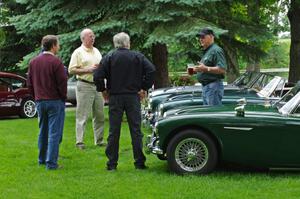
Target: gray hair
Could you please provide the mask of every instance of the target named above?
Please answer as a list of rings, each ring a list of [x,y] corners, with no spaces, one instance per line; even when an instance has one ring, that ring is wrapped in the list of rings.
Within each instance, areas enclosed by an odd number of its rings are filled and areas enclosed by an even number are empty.
[[[122,48],[122,47],[126,48],[130,48],[130,38],[128,34],[124,32],[120,32],[122,33],[119,33],[115,35],[114,35],[113,39],[114,47],[117,48]]]
[[[86,28],[82,30],[80,34],[80,38],[82,42],[84,38],[85,37],[86,33],[90,32],[94,32],[91,30],[92,29]]]

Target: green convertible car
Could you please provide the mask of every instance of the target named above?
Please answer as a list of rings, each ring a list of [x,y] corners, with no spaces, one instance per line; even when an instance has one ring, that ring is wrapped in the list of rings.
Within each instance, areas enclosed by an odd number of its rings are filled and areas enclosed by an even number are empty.
[[[185,106],[189,106],[197,104],[202,104],[202,86],[190,86],[186,87],[180,87],[172,89],[168,88],[164,90],[161,89],[155,90],[149,95],[148,101],[148,105],[142,108],[142,114],[143,124],[147,125],[152,124],[157,117],[156,113],[161,113],[174,107]],[[273,75],[264,73],[246,72],[232,84],[228,85],[224,87],[224,96],[230,96],[228,97],[224,97],[223,103],[230,103],[234,102],[242,97],[251,97],[258,98],[256,93],[268,84],[274,77]],[[281,83],[285,83],[283,77]],[[276,93],[276,95],[280,95],[281,97],[281,93]],[[156,112],[159,109],[163,111]],[[163,104],[163,108],[160,106]],[[254,98],[253,102],[256,100]],[[267,93],[264,93],[265,96]]]
[[[166,158],[171,171],[179,174],[188,173],[205,174],[213,171],[219,162],[228,162],[257,167],[264,168],[300,167],[300,91],[299,83],[293,88],[286,95],[272,106],[268,105],[254,104],[235,107],[232,105],[227,105],[216,107],[204,107],[179,109],[166,117],[158,120],[155,124],[152,134],[148,136],[147,143],[147,147],[148,151],[154,153],[161,159]]]
[[[259,91],[253,88],[248,89],[238,90],[229,94],[224,95],[222,102],[224,104],[236,104],[237,101],[242,98],[246,98],[248,103],[264,103],[269,100],[269,103],[273,103],[278,100],[291,89],[292,84],[287,84],[287,82],[283,77],[275,76],[268,84]],[[164,101],[158,106],[158,110],[155,116],[161,117],[168,110],[184,106],[193,106],[202,105],[203,103],[202,93],[198,93],[194,94],[185,94],[174,96],[176,97],[169,98]]]
[[[248,71],[242,75],[236,80],[231,84],[225,85],[224,88],[224,94],[228,94],[235,93],[238,91],[242,90],[246,90],[252,88],[260,90],[262,88],[271,80],[274,76],[270,74],[257,72],[250,72]],[[159,104],[165,100],[165,99],[174,97],[178,95],[185,94],[195,94],[202,93],[202,87],[203,86],[200,85],[196,86],[188,86],[174,87],[157,89],[153,91],[151,91],[148,97],[148,103],[146,107],[145,106],[145,110],[146,114],[149,111],[153,113],[154,113]]]

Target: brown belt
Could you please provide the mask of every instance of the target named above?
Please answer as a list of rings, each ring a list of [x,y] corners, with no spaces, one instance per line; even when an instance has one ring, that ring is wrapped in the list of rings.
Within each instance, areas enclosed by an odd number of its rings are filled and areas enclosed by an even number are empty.
[[[88,80],[79,79],[77,80],[85,83],[92,84],[94,85],[94,82],[86,81]]]

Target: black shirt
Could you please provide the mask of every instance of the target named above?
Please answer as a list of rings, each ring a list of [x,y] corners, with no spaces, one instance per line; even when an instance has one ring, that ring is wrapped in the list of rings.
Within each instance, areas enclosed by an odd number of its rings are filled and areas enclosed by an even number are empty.
[[[110,95],[119,94],[137,94],[141,89],[148,90],[153,84],[154,79],[155,67],[143,54],[124,48],[119,48],[104,57],[103,58],[100,63],[100,67],[94,72],[94,81],[98,91],[108,90]],[[105,87],[104,79],[108,80]]]

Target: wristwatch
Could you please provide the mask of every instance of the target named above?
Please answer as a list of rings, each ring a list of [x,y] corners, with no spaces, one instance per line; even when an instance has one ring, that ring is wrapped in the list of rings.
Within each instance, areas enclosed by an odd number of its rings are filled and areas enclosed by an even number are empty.
[[[207,67],[207,72],[211,71],[210,70],[210,67]]]

